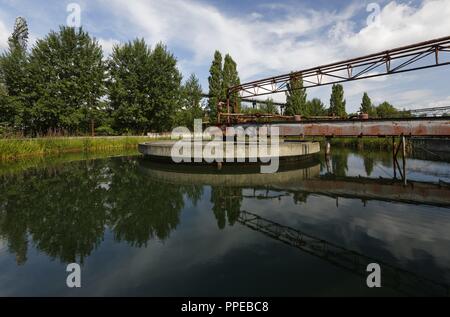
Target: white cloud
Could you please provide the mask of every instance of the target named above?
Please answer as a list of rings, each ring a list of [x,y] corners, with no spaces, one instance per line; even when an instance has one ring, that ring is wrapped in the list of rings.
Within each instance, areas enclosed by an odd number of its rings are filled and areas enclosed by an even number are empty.
[[[105,57],[109,56],[112,52],[113,48],[115,45],[119,45],[121,43],[117,40],[113,39],[107,39],[102,38],[98,39],[99,46],[100,44],[102,48],[104,53],[104,57]]]
[[[387,4],[382,10],[380,14],[380,23],[367,26],[356,32],[344,30],[341,35],[342,46],[353,51],[360,52],[374,52],[400,46],[449,35],[450,25],[450,0],[425,0],[420,8],[415,8],[405,3],[400,4],[394,1]]]
[[[130,27],[130,32],[144,37],[152,44],[162,40],[172,47],[180,47],[192,56],[183,56],[183,68],[191,70],[201,67],[206,69],[216,48],[224,53],[229,52],[237,62],[242,81],[264,77],[349,58],[365,53],[378,51],[423,40],[447,35],[450,28],[450,0],[427,0],[418,8],[410,4],[391,2],[382,8],[379,25],[373,24],[358,27],[356,17],[358,13],[370,14],[365,11],[365,6],[356,1],[340,11],[315,10],[299,7],[282,5],[258,7],[245,18],[224,13],[217,8],[204,2],[175,0],[170,2],[152,0],[146,1],[130,0],[125,7],[120,0],[113,0],[108,2],[116,20],[125,20]],[[348,96],[351,100],[350,104],[357,104],[361,93],[371,89],[384,89],[388,84],[383,82],[385,78],[378,78],[367,83],[349,84]],[[280,102],[284,99],[283,94],[273,97]],[[391,100],[395,103],[402,100]]]
[[[356,7],[350,6],[350,9],[341,13],[323,12],[308,10],[289,12],[287,16],[268,21],[257,15],[250,19],[245,19],[238,17],[227,16],[215,7],[194,1],[189,2],[176,0],[169,3],[161,1],[147,1],[131,0],[125,7],[121,1],[112,0],[112,7],[117,17],[124,17],[144,36],[152,43],[162,40],[172,46],[178,45],[191,52],[193,56],[193,62],[199,65],[209,63],[214,51],[218,49],[223,52],[230,52],[238,62],[240,72],[244,80],[266,73],[295,70],[299,67],[313,66],[318,63],[327,61],[336,56],[336,50],[331,47],[325,41],[311,40],[311,34],[315,34],[323,28],[352,15]],[[298,37],[306,37],[301,42]]]
[[[2,21],[0,21],[0,50],[6,49],[8,46],[8,37],[10,36],[10,32]]]

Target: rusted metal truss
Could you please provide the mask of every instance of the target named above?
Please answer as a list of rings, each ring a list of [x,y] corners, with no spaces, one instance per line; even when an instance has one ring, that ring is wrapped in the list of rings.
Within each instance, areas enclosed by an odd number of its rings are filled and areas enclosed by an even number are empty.
[[[448,117],[437,117],[435,118],[416,118],[394,119],[347,120],[324,120],[312,121],[286,122],[266,124],[237,124],[236,127],[248,128],[250,126],[255,128],[266,127],[270,133],[270,127],[277,127],[280,136],[299,136],[350,137],[358,137],[367,136],[372,137],[405,136],[450,137],[450,121]]]
[[[408,295],[437,296],[449,296],[450,292],[450,288],[447,284],[429,279],[416,274],[394,266],[378,259],[373,258],[337,245],[331,242],[312,236],[294,228],[282,225],[247,211],[240,211],[238,222],[242,225],[261,233],[273,239],[289,245],[343,269],[365,278],[367,277],[367,266],[371,263],[376,263],[380,265],[383,273],[383,283],[388,286]]]
[[[447,65],[450,65],[450,36],[441,38],[364,56],[343,61],[311,68],[299,71],[246,83],[231,87],[228,91],[228,96],[237,93],[242,98],[246,98],[284,92],[288,91],[289,83],[291,79],[303,79],[303,88],[308,88],[376,77]],[[230,101],[228,97],[228,105]]]

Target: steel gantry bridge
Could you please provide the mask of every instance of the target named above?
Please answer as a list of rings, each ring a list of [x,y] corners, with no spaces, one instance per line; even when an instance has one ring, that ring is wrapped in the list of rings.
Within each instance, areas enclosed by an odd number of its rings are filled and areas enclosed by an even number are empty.
[[[258,114],[253,117],[238,113],[238,99],[245,101],[256,101],[255,97],[278,93],[287,92],[290,88],[289,83],[293,80],[303,80],[303,88],[309,88],[402,73],[443,66],[450,65],[450,36],[441,38],[389,50],[343,61],[310,68],[303,70],[241,84],[228,89],[226,102],[218,105],[218,122],[226,125],[247,124],[254,125],[260,119],[270,118],[271,114]],[[409,136],[450,137],[450,117],[430,118],[372,119],[360,117],[354,119],[330,118],[316,118],[305,120],[298,116],[283,116],[277,115],[271,120],[266,120],[272,127],[275,123],[280,129],[280,136],[304,136],[351,137],[372,136],[376,137],[393,136]]]
[[[398,48],[364,56],[343,61],[315,67],[299,71],[245,83],[235,86],[229,88],[228,95],[230,96],[234,93],[238,93],[241,98],[249,98],[288,91],[289,82],[293,79],[302,79],[304,83],[303,88],[308,88],[376,77],[413,71],[423,69],[431,68],[450,64],[447,53],[450,52],[450,36],[441,38]],[[426,59],[431,56],[434,58]]]

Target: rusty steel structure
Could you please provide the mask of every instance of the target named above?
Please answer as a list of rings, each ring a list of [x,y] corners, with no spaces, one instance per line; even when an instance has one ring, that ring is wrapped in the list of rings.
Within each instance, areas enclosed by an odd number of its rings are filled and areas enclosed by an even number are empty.
[[[245,83],[228,88],[228,104],[230,101],[230,96],[237,93],[242,98],[247,98],[289,91],[288,87],[290,80],[298,78],[303,80],[304,84],[303,88],[308,88],[376,77],[413,71],[423,69],[431,68],[450,64],[450,60],[443,58],[444,53],[450,53],[450,36],[445,37],[389,50],[343,61],[324,65],[290,73]],[[425,59],[430,56],[434,57],[431,59]]]
[[[295,80],[303,80],[303,89],[383,76],[437,67],[446,65],[450,65],[450,36],[445,37],[401,47],[343,61],[310,68],[299,71],[240,84],[229,88],[227,92],[227,100],[218,107],[218,122],[229,124],[246,122],[250,121],[248,115],[238,114],[238,98],[244,101],[255,101],[254,97],[286,92],[290,89],[290,81]],[[299,121],[298,115],[297,119],[293,117],[279,118],[285,121]],[[328,133],[338,135],[343,134],[337,131]],[[408,134],[401,130],[397,135]],[[383,130],[389,129],[389,125],[380,129]],[[449,136],[448,130],[442,135]],[[355,136],[355,133],[351,133],[347,136]],[[253,116],[253,119],[258,119],[258,116]],[[268,119],[271,116],[263,116]]]
[[[329,137],[387,137],[404,136],[408,137],[415,136],[440,137],[450,137],[450,117],[437,117],[435,118],[409,118],[387,119],[349,120],[316,120],[293,122],[261,123],[237,124],[236,127],[248,128],[250,126],[259,128],[262,127],[267,127],[270,134],[270,127],[277,127],[280,136],[318,137],[320,136]]]

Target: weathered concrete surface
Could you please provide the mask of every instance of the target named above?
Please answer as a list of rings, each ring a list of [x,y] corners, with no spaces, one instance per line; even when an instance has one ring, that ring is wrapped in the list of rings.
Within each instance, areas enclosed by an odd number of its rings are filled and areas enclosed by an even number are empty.
[[[278,148],[278,153],[271,145],[269,140],[266,150],[261,149],[261,144],[249,142],[245,143],[241,142],[224,142],[220,152],[220,145],[217,149],[220,153],[216,154],[225,162],[258,162],[261,158],[265,159],[277,157],[281,159],[286,159],[311,155],[320,152],[320,142],[286,142],[280,141]],[[186,161],[200,162],[209,160],[211,162],[216,156],[215,149],[208,150],[207,147],[213,144],[209,141],[205,141],[201,144],[197,145],[193,142],[187,141],[162,141],[160,142],[148,142],[139,144],[139,152],[147,156],[158,158],[164,158],[168,160],[177,159],[182,159]],[[178,142],[179,147],[184,146],[185,150],[176,152],[172,156],[172,148]]]

